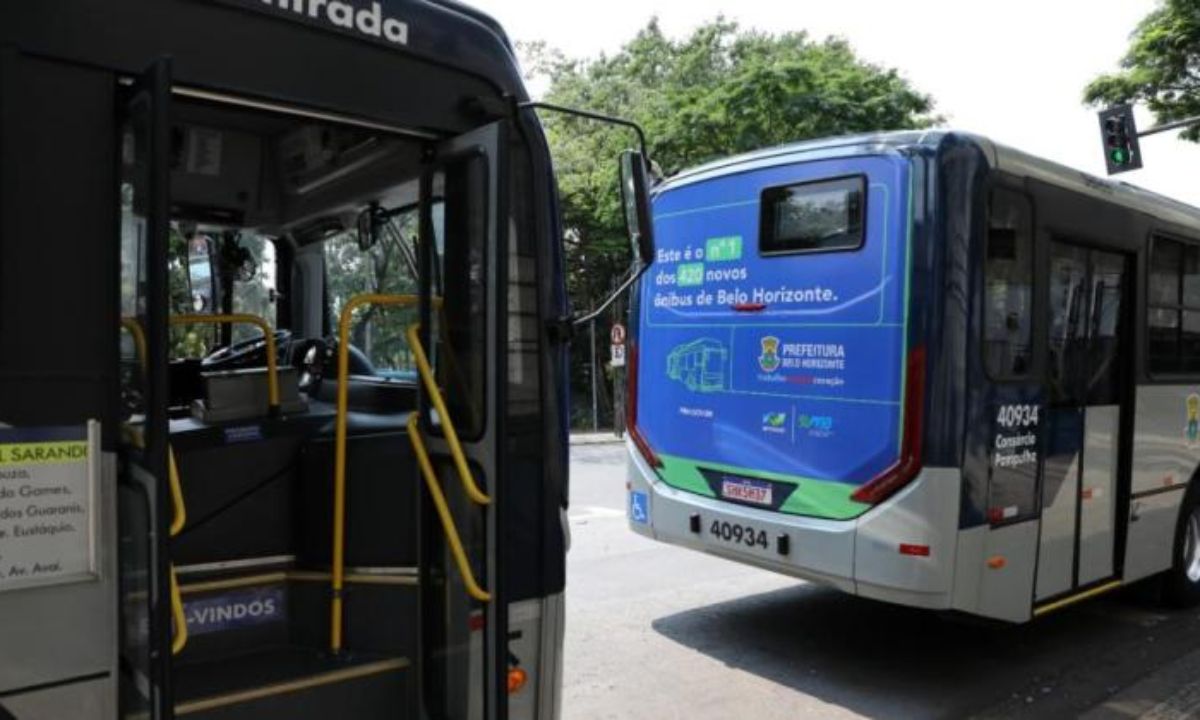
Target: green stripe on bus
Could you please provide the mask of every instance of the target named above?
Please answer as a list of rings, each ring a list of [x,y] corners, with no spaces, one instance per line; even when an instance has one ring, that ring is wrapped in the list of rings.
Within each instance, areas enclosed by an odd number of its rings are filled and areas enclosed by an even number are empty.
[[[869,509],[869,505],[854,501],[850,498],[855,488],[848,484],[824,480],[754,470],[725,464],[703,462],[703,466],[708,469],[755,478],[767,479],[787,483],[796,487],[778,511],[787,514],[839,520],[853,519]],[[690,459],[658,453],[663,465],[658,473],[665,483],[674,488],[706,497],[715,498],[713,491],[699,469],[699,463]]]

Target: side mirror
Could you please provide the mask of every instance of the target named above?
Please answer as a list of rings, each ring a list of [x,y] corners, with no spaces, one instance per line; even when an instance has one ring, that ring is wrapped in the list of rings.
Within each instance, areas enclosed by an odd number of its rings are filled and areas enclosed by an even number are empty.
[[[635,259],[624,281],[608,297],[601,305],[586,313],[575,315],[564,320],[576,326],[590,322],[600,315],[634,284],[649,268],[655,257],[650,202],[648,173],[649,161],[642,152],[630,150],[622,153],[620,160],[620,181],[621,199],[629,238]]]
[[[358,247],[361,251],[366,252],[375,246],[379,239],[379,224],[376,219],[380,207],[373,202],[370,206],[360,212],[356,221]]]
[[[215,278],[213,266],[212,241],[208,236],[198,234],[191,237],[187,243],[188,280],[193,313],[212,313],[214,306],[214,299],[216,295]]]
[[[653,261],[655,255],[650,204],[648,171],[648,159],[639,151],[627,150],[620,156],[620,185],[626,226],[633,252],[643,267],[650,265]]]

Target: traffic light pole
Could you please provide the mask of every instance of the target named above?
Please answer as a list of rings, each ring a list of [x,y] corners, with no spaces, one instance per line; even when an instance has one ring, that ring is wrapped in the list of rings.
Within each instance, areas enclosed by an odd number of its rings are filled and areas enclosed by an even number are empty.
[[[1113,175],[1143,168],[1139,139],[1173,130],[1189,128],[1200,125],[1200,115],[1176,121],[1161,124],[1140,132],[1137,129],[1131,104],[1123,104],[1105,108],[1098,113],[1108,175]]]
[[[1200,116],[1195,116],[1186,119],[1163,124],[1148,129],[1137,134],[1139,138],[1200,124]]]

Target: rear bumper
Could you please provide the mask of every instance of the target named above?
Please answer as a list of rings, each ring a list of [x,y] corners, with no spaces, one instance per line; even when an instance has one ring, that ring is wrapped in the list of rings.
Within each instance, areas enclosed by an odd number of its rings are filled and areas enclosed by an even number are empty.
[[[629,496],[626,509],[631,529],[648,537],[823,584],[866,597],[925,608],[944,609],[952,607],[953,575],[958,527],[960,476],[956,469],[925,469],[911,484],[885,502],[852,520],[830,520],[789,515],[737,505],[675,489],[662,482],[631,443],[627,443]],[[750,547],[720,540],[708,531],[714,521],[748,525],[767,533],[768,548]],[[929,556],[900,554],[900,544],[929,546]],[[693,516],[699,516],[699,532],[693,531]]]

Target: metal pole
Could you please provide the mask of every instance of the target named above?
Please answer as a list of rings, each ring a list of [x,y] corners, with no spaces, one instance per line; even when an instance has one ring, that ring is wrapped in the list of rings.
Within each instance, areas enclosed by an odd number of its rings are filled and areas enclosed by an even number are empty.
[[[596,354],[596,324],[594,318],[590,324],[591,368],[590,372],[591,378],[592,402],[592,423],[593,431],[598,431],[599,427],[598,414],[598,386]]]
[[[1193,117],[1152,127],[1138,134],[1139,138],[1190,126],[1200,124],[1200,116]]]

